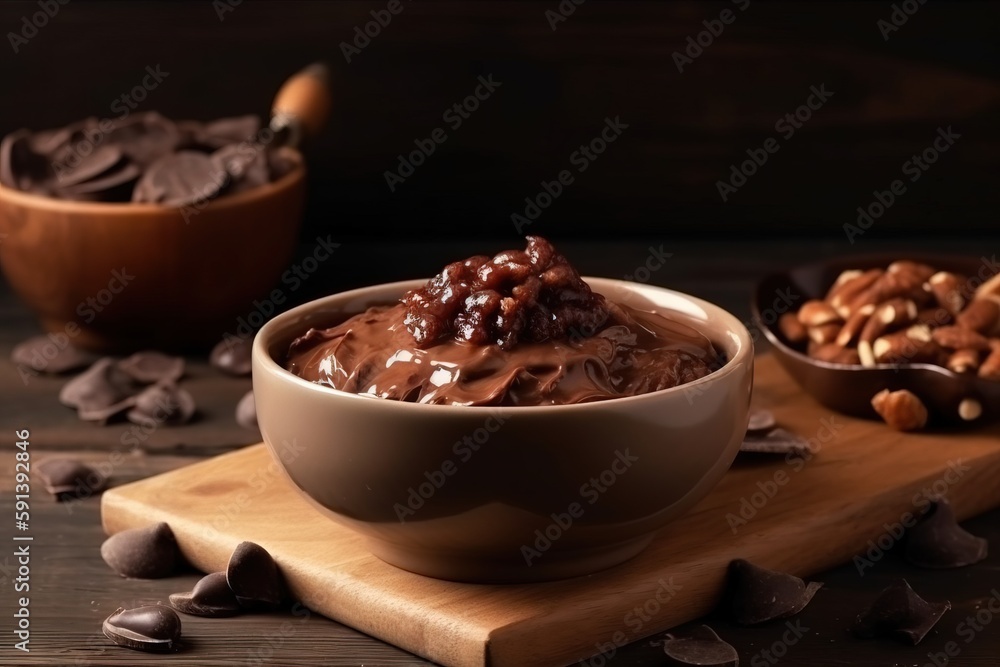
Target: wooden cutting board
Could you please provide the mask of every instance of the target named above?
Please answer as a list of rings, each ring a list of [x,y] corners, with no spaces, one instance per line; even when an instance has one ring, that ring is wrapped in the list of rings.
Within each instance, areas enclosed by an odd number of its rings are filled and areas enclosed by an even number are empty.
[[[278,562],[295,596],[311,609],[441,664],[457,667],[519,667],[568,664],[694,619],[711,610],[719,598],[728,561],[741,556],[766,567],[808,576],[844,562],[878,544],[888,545],[887,526],[900,523],[926,506],[925,494],[946,494],[961,519],[1000,505],[1000,424],[959,433],[899,434],[881,424],[834,415],[801,392],[769,356],[757,359],[754,404],[773,410],[782,425],[812,440],[817,453],[809,460],[744,454],[715,490],[687,515],[667,527],[646,551],[627,563],[588,577],[541,584],[492,586],[451,583],[423,577],[387,565],[367,553],[361,538],[317,513],[291,489],[261,444],[105,492],[102,503],[103,525],[108,534],[162,520],[170,523],[188,560],[205,572],[223,570],[235,545],[247,539],[266,547]]]

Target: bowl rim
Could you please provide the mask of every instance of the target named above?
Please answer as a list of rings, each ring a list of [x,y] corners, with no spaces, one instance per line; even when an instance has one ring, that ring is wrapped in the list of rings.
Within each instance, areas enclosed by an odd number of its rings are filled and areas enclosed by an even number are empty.
[[[14,204],[35,210],[60,213],[92,214],[102,216],[127,217],[130,224],[134,221],[134,216],[138,214],[169,214],[184,209],[180,207],[151,203],[113,202],[98,202],[60,199],[16,189],[0,184],[0,205]],[[248,205],[272,195],[277,192],[286,190],[304,180],[307,169],[301,152],[287,146],[276,149],[292,158],[294,162],[293,168],[279,179],[242,192],[210,200],[200,209],[201,213],[211,211]]]
[[[381,404],[390,410],[416,410],[427,415],[452,411],[465,415],[474,414],[470,409],[496,411],[515,414],[537,414],[544,411],[593,410],[612,409],[623,404],[659,400],[667,396],[688,392],[697,387],[721,381],[734,373],[742,366],[753,361],[754,349],[752,338],[745,324],[730,312],[708,301],[674,290],[654,285],[600,277],[584,276],[584,280],[589,283],[595,280],[629,290],[649,290],[679,297],[700,308],[707,313],[711,311],[728,321],[724,334],[735,334],[735,339],[739,346],[722,367],[695,381],[648,393],[574,404],[513,406],[503,405],[474,406],[441,404],[427,404],[385,399],[343,391],[303,379],[282,367],[267,350],[271,338],[291,320],[339,302],[362,298],[368,293],[392,291],[400,293],[421,286],[427,282],[427,278],[413,279],[372,285],[337,293],[307,302],[276,316],[264,324],[255,336],[252,345],[252,364],[255,381],[258,370],[305,390],[316,391],[348,400],[363,401],[367,405]]]

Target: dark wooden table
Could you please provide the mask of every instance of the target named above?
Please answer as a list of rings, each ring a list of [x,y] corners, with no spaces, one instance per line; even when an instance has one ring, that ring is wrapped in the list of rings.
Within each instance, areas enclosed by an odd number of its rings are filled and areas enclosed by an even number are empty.
[[[187,650],[170,656],[150,656],[112,646],[101,634],[101,621],[117,607],[164,601],[170,593],[189,589],[199,576],[195,571],[167,580],[125,580],[112,573],[100,558],[101,531],[98,498],[56,504],[35,480],[32,493],[30,598],[31,654],[13,650],[12,616],[17,596],[12,588],[18,575],[13,548],[5,548],[0,556],[0,616],[3,628],[0,664],[129,665],[152,663],[186,665],[427,665],[426,661],[313,613],[306,617],[277,613],[225,619],[183,618]],[[861,576],[851,563],[813,578],[826,583],[809,607],[791,622],[798,633],[780,622],[756,628],[740,628],[719,617],[705,620],[740,652],[741,664],[756,667],[768,665],[943,665],[947,642],[955,642],[962,652],[946,664],[986,667],[1000,664],[1000,624],[989,609],[1000,604],[1000,509],[970,521],[969,530],[990,540],[993,553],[983,563],[955,571],[925,571],[909,567],[892,551]],[[106,464],[115,450],[123,454],[110,483],[123,484],[259,440],[259,434],[240,428],[233,419],[234,404],[249,387],[249,380],[222,377],[207,366],[203,358],[189,357],[190,377],[184,382],[199,401],[201,419],[181,428],[160,428],[142,442],[124,441],[129,426],[119,423],[101,427],[80,423],[56,398],[65,378],[38,376],[24,384],[7,359],[13,344],[39,331],[33,319],[0,282],[0,423],[3,445],[0,511],[9,518],[13,509],[14,430],[30,429],[33,461],[68,453],[97,465]],[[669,243],[663,239],[595,244],[565,242],[560,246],[586,273],[623,277],[645,261],[652,246],[674,254],[649,280],[708,298],[746,318],[752,282],[771,269],[849,251],[937,250],[990,256],[1000,250],[998,237],[949,241],[866,242],[852,249],[841,241]],[[426,274],[446,260],[480,250],[463,243],[381,246],[351,241],[352,249],[296,299],[365,283]],[[881,588],[902,576],[931,600],[949,599],[953,607],[920,646],[912,647],[885,640],[859,641],[846,632],[854,617]],[[661,651],[654,636],[581,664],[631,666],[662,664]]]

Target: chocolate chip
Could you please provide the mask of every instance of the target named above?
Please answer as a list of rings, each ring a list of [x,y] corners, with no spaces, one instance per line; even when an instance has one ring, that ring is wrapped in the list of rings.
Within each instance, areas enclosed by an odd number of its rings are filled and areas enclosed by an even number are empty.
[[[237,546],[229,561],[226,574],[228,584],[243,608],[250,609],[271,609],[276,607],[282,602],[282,586],[280,574],[274,561],[266,550],[253,542],[245,541]]]
[[[760,409],[758,410],[752,410],[749,415],[747,430],[750,433],[758,433],[770,431],[775,428],[776,422],[774,414],[767,410]]]
[[[728,594],[730,611],[734,620],[741,625],[755,625],[769,621],[788,617],[800,612],[811,600],[817,591],[824,584],[816,582],[806,583],[801,579],[792,575],[759,567],[746,560],[740,559],[731,562],[729,568],[729,589]]]
[[[663,644],[663,648],[670,664],[689,666],[714,667],[737,667],[739,660],[736,650],[717,635],[713,629],[705,625],[701,625],[683,634],[668,634]]]
[[[740,452],[772,454],[804,454],[810,450],[809,444],[806,440],[795,434],[782,428],[775,428],[767,433],[748,433],[741,444]]]
[[[94,148],[85,155],[78,154],[72,165],[64,168],[56,173],[56,178],[59,186],[63,187],[76,185],[93,179],[108,171],[122,160],[123,155],[121,150],[114,145],[102,144]]]
[[[103,622],[103,633],[116,644],[131,649],[153,652],[168,652],[176,649],[181,635],[181,620],[173,610],[163,605],[150,605],[131,609],[119,608]]]
[[[879,596],[868,609],[858,616],[852,630],[859,638],[869,638],[888,635],[917,645],[951,606],[949,602],[929,603],[916,594],[904,579],[900,579],[882,591]]]
[[[214,346],[210,354],[209,363],[217,369],[232,375],[241,376],[250,375],[252,370],[251,361],[252,339],[227,337]]]
[[[227,576],[225,572],[216,572],[205,576],[197,582],[192,591],[185,593],[176,593],[169,596],[170,603],[176,610],[187,614],[206,617],[225,617],[237,615],[241,610],[241,605],[227,583]]]
[[[921,522],[908,531],[905,552],[905,557],[908,562],[919,567],[937,569],[957,568],[980,562],[988,556],[988,542],[965,531],[958,523],[950,505],[944,498],[933,503],[927,514]]]
[[[111,536],[101,545],[101,554],[106,563],[116,572],[122,576],[131,578],[154,579],[165,577],[174,573],[182,559],[174,534],[167,523],[159,523],[151,526],[126,530]]]
[[[145,202],[180,207],[207,200],[215,196],[228,181],[227,173],[207,155],[192,151],[181,151],[163,157],[150,164],[136,186],[133,196],[133,202]]]
[[[14,347],[11,354],[12,363],[26,367],[38,372],[53,374],[59,374],[79,369],[91,365],[96,359],[95,355],[77,348],[68,342],[60,343],[55,336],[41,335],[30,338]]]
[[[162,381],[177,381],[183,376],[185,369],[184,358],[171,356],[155,351],[138,352],[119,362],[118,367],[138,382],[145,384],[150,384]]]
[[[103,490],[106,486],[107,478],[96,469],[72,458],[61,457],[45,459],[36,464],[34,470],[42,480],[47,491],[55,496],[57,500],[61,501],[73,498],[88,497]]]
[[[196,405],[190,393],[171,382],[162,382],[145,389],[134,398],[134,406],[127,413],[127,419],[136,424],[154,427],[161,424],[172,425],[184,424],[191,420],[196,410]]]
[[[239,425],[249,429],[257,429],[259,428],[253,391],[251,390],[241,398],[236,408],[235,417],[236,421]]]
[[[106,357],[97,361],[85,372],[66,383],[60,392],[59,399],[65,405],[78,409],[82,418],[86,419],[97,414],[104,414],[109,409],[123,410],[128,407],[128,399],[135,394],[138,388],[133,379],[119,368],[114,359]]]
[[[213,148],[218,149],[231,144],[238,144],[252,141],[260,131],[261,123],[260,118],[254,114],[236,117],[224,118],[203,124],[195,136],[195,141],[203,145]]]

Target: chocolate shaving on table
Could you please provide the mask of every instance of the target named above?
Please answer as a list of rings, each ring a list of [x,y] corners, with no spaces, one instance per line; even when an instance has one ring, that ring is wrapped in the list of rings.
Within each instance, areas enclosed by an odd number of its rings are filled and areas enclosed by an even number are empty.
[[[101,419],[97,415],[105,414],[110,409],[120,411],[128,407],[128,399],[136,394],[139,388],[133,378],[119,368],[114,358],[106,357],[97,361],[85,372],[67,382],[60,392],[59,399],[63,404],[77,409],[83,419]]]
[[[948,501],[942,498],[934,502],[923,519],[907,532],[905,551],[905,557],[908,562],[919,567],[934,569],[946,569],[963,567],[977,563],[985,559],[988,553],[988,540],[972,535],[960,526]]]
[[[210,354],[209,360],[211,365],[215,368],[226,373],[237,376],[250,376],[252,368],[251,361],[252,339],[237,338],[227,337],[214,346]]]
[[[852,629],[855,635],[861,638],[870,638],[880,636],[889,636],[914,645],[918,644],[951,606],[949,602],[934,603],[926,601],[916,594],[904,579],[900,579],[882,591],[869,608],[858,616]]]
[[[729,567],[728,604],[731,615],[736,622],[742,625],[754,625],[791,616],[802,611],[823,584],[818,582],[811,582],[807,584],[801,579],[792,575],[759,567],[746,560],[740,559],[731,562]]]
[[[102,628],[103,634],[116,644],[131,649],[152,652],[169,652],[176,649],[182,632],[181,620],[173,610],[163,605],[149,605],[131,609],[119,608],[104,621]]]
[[[243,610],[239,602],[229,586],[225,572],[215,572],[207,575],[198,581],[190,592],[182,593],[176,593],[169,596],[170,604],[178,611],[187,614],[205,617],[227,617],[239,614]]]
[[[173,575],[183,560],[174,535],[168,524],[162,522],[147,527],[125,530],[109,537],[101,546],[101,556],[114,571],[123,577],[149,579],[156,579]]]
[[[231,556],[226,573],[226,578],[229,586],[243,608],[253,610],[264,610],[276,608],[283,600],[281,576],[272,557],[263,547],[252,542],[244,541],[238,545]]]
[[[97,358],[94,354],[79,349],[69,343],[61,345],[46,335],[39,335],[28,339],[15,346],[11,353],[11,362],[38,372],[50,374],[60,374],[80,369],[92,365]]]
[[[767,454],[793,454],[802,455],[811,450],[808,441],[797,435],[783,428],[775,428],[765,433],[748,433],[741,444],[740,452]]]
[[[757,409],[750,412],[748,419],[747,433],[765,433],[772,430],[776,427],[776,421],[772,412],[762,409]]]
[[[118,362],[119,368],[136,380],[144,384],[151,384],[163,381],[177,381],[183,376],[185,369],[184,358],[167,355],[156,351],[140,351]]]
[[[47,491],[56,497],[57,501],[62,501],[74,498],[85,498],[100,492],[106,487],[107,479],[103,474],[96,469],[78,460],[65,457],[56,457],[42,460],[34,466],[34,471],[42,481]]]
[[[670,665],[710,667],[737,667],[739,660],[738,655],[734,647],[722,640],[710,626],[702,625],[681,634],[668,634],[663,644],[663,649]]]
[[[241,398],[236,407],[235,414],[236,421],[240,426],[250,429],[259,429],[253,390],[251,390]]]
[[[165,381],[149,387],[135,397],[133,406],[126,415],[129,421],[141,425],[155,427],[161,424],[172,425],[184,424],[191,420],[196,411],[196,405],[190,393],[171,382]]]

